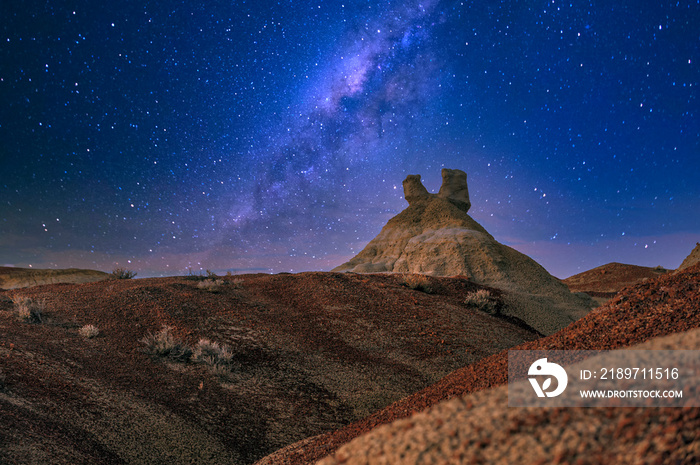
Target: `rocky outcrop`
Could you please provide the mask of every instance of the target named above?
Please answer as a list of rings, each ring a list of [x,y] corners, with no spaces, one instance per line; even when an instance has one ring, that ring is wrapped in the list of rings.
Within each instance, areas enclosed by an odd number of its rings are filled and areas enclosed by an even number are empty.
[[[690,267],[700,262],[700,243],[696,243],[695,248],[691,252],[683,261],[677,270],[677,272]]]
[[[388,222],[377,236],[356,256],[333,270],[366,273],[386,272],[419,273],[441,276],[466,276],[477,283],[506,290],[512,301],[511,310],[513,314],[541,332],[549,334],[565,326],[588,313],[594,303],[587,297],[572,294],[565,285],[548,273],[543,267],[527,256],[497,241],[479,224],[466,213],[471,206],[466,180],[467,176],[463,171],[446,169],[442,171],[443,183],[439,194],[430,194],[421,183],[419,175],[409,175],[403,183],[408,207]]]
[[[463,171],[459,170],[443,169],[441,173],[442,177],[442,184],[437,197],[439,197],[447,199],[466,212],[468,212],[471,206],[467,183],[467,174]]]
[[[467,182],[467,174],[463,171],[456,169],[443,169],[441,173],[442,177],[442,184],[438,194],[430,194],[421,182],[421,175],[410,175],[403,181],[404,195],[406,200],[410,205],[438,198],[446,199],[455,205],[466,213],[470,209],[471,205],[469,197]]]

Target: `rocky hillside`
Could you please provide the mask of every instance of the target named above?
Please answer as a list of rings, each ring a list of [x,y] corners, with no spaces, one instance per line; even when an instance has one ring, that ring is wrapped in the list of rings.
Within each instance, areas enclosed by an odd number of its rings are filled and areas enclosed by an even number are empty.
[[[248,464],[294,442],[340,428],[436,382],[451,371],[540,335],[518,320],[484,312],[464,299],[483,287],[462,278],[431,278],[409,275],[362,275],[342,273],[304,273],[226,277],[215,280],[164,278],[49,285],[0,292],[0,463],[21,464],[207,463]],[[492,313],[503,307],[502,293],[491,288],[489,301]]]
[[[374,430],[344,446],[332,456],[320,461],[319,465],[401,464],[412,465],[441,463],[538,464],[542,463],[594,465],[603,464],[700,464],[700,408],[613,408],[508,408],[508,390],[505,385],[444,402],[411,417]],[[637,350],[700,350],[700,328],[655,339],[631,348]],[[696,385],[682,384],[685,394],[692,393]]]
[[[696,265],[676,274],[666,274],[624,289],[607,304],[561,331],[548,337],[522,344],[515,348],[525,350],[606,350],[628,347],[660,337],[700,328],[700,265]],[[379,426],[419,413],[443,401],[503,385],[507,382],[507,350],[455,371],[430,387],[411,395],[364,419],[341,429],[291,446],[263,460],[259,464],[303,464],[312,463],[335,451],[341,446]],[[654,424],[668,422],[677,431],[689,432],[681,425],[687,420],[690,428],[694,458],[700,456],[700,439],[697,435],[698,409],[691,409],[690,417],[682,409],[670,409],[660,413]],[[594,415],[610,415],[620,423],[618,434],[626,434],[623,426],[639,422],[647,415],[657,415],[649,409],[627,419],[626,409],[607,409]],[[650,463],[697,463],[697,461],[670,461],[663,459],[678,445],[671,441],[665,445]],[[517,423],[513,432],[525,431],[531,423],[538,424],[534,416]],[[575,442],[563,445],[566,454],[578,449],[587,450],[586,444]],[[351,454],[358,457],[356,462],[352,459],[346,463],[365,463],[366,452],[360,448]],[[639,444],[648,444],[652,430],[640,430]],[[553,457],[542,456],[542,463],[557,463]],[[601,463],[594,454],[590,460],[581,463]],[[567,454],[558,463],[570,463]],[[558,415],[571,415],[565,408]],[[580,409],[585,414],[593,409]],[[485,417],[484,429],[490,421]],[[613,463],[627,463],[624,459]],[[438,435],[435,441],[441,441],[442,437]],[[344,457],[345,451],[335,459]],[[684,454],[691,454],[686,447]],[[534,438],[540,437],[531,431]],[[593,415],[590,420],[595,424]]]
[[[689,255],[685,258],[679,267],[677,271],[680,271],[692,266],[700,262],[700,243],[696,243],[696,245]]]

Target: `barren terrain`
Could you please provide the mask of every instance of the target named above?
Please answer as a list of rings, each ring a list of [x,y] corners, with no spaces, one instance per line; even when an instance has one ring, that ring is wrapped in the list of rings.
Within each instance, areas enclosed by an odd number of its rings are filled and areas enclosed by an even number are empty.
[[[0,463],[250,463],[293,442],[340,428],[432,384],[454,370],[540,335],[515,319],[488,314],[464,303],[465,296],[481,287],[463,278],[422,278],[420,289],[412,289],[403,275],[365,275],[330,273],[229,276],[207,288],[198,277],[114,280],[85,284],[58,284],[0,292]],[[144,337],[164,327],[191,348],[202,338],[229,346],[233,355],[230,364],[213,368],[191,360],[186,363],[145,353]],[[25,297],[44,304],[40,322],[20,321],[15,302]],[[82,326],[90,324],[97,326],[100,335],[89,339],[80,335]]]
[[[660,266],[654,267],[648,267],[612,262],[572,276],[563,280],[572,292],[582,292],[588,294],[600,303],[604,303],[624,288],[649,279],[652,279],[673,271],[674,270],[668,270]]]
[[[627,347],[659,337],[690,330],[700,327],[700,264],[676,274],[666,274],[624,289],[607,304],[561,331],[545,338],[524,343],[515,348],[524,350],[603,350]],[[335,431],[291,446],[264,460],[259,464],[299,464],[312,463],[332,453],[342,445],[378,427],[423,411],[442,401],[490,388],[503,385],[507,382],[507,370],[508,350],[504,351],[457,370],[433,385],[394,403],[362,420]],[[695,432],[694,445],[700,444],[700,437]],[[698,409],[694,409],[693,418],[697,418]],[[657,463],[674,463],[661,460]]]

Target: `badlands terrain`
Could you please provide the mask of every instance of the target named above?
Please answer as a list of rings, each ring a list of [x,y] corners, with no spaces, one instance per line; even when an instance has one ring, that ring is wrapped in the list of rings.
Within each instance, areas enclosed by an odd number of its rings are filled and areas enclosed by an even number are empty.
[[[183,277],[103,281],[84,284],[56,284],[0,292],[0,370],[3,379],[0,394],[0,463],[33,463],[250,463],[296,441],[340,428],[432,384],[454,370],[518,344],[538,338],[541,334],[514,318],[492,315],[464,303],[465,295],[483,288],[463,278],[427,278],[421,291],[408,286],[410,276],[327,273],[227,276],[211,287],[199,285],[216,281]],[[230,347],[231,359],[212,367],[206,363],[149,354],[143,339],[162,330],[165,324],[172,336],[193,349],[202,338]],[[41,321],[25,321],[19,318],[17,303],[25,299],[42,303]],[[100,333],[91,339],[81,335],[81,327],[94,324]],[[498,291],[492,290],[496,304],[502,305]]]
[[[293,464],[540,463],[627,463],[700,464],[700,408],[508,408],[506,392],[508,349],[552,350],[647,348],[700,349],[700,245],[676,271],[612,263],[560,281],[530,258],[501,243],[468,215],[470,205],[465,172],[445,169],[439,194],[429,194],[415,175],[403,182],[409,207],[392,219],[363,251],[334,271],[295,274],[113,279],[105,274],[72,270],[27,274],[14,268],[15,280],[0,292],[0,464]],[[52,282],[61,275],[89,281]]]

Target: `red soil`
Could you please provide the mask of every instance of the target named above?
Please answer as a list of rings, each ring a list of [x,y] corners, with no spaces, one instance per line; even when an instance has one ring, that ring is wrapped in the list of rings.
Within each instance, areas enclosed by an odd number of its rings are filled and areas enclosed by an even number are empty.
[[[677,274],[666,274],[625,289],[607,304],[566,328],[548,337],[522,344],[513,348],[523,350],[610,350],[641,343],[656,337],[686,331],[700,326],[700,263]],[[507,383],[507,371],[508,349],[454,372],[433,385],[405,398],[366,418],[333,432],[309,440],[305,444],[282,451],[265,464],[301,464],[312,463],[334,452],[342,445],[382,424],[386,424],[424,410],[444,400]]]
[[[229,276],[217,294],[197,288],[198,282],[181,278],[114,280],[83,284],[58,284],[0,292],[0,373],[5,379],[0,379],[0,463],[21,463],[29,459],[5,452],[2,443],[21,443],[50,455],[44,463],[121,463],[125,446],[118,433],[109,445],[94,433],[90,425],[104,425],[106,434],[123,427],[121,423],[106,424],[106,418],[129,419],[128,410],[120,410],[114,399],[131,398],[158,412],[189,423],[242,463],[250,463],[294,441],[335,429],[430,384],[455,369],[539,335],[517,321],[497,318],[464,306],[464,295],[481,287],[461,278],[429,278],[432,294],[406,288],[401,276],[328,273]],[[199,364],[171,364],[143,353],[142,337],[169,324],[177,336],[193,346],[201,337],[228,344],[235,350],[236,369],[223,381]],[[45,301],[44,321],[39,325],[19,321],[10,298],[14,295]],[[87,340],[77,332],[85,324],[96,324],[101,335]],[[236,278],[245,280],[241,286],[234,285]],[[344,375],[333,377],[340,368]]]

